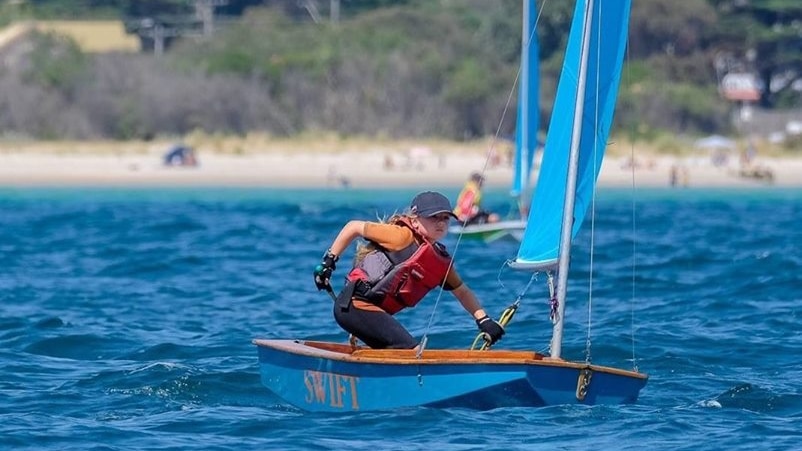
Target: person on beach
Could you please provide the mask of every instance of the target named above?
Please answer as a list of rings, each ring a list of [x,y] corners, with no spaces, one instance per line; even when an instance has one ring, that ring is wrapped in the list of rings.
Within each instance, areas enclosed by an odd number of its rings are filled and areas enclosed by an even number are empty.
[[[194,152],[193,148],[180,144],[176,144],[168,150],[168,151],[164,156],[164,166],[184,166],[193,167],[198,165],[198,162]]]
[[[473,316],[478,327],[491,345],[499,340],[505,332],[502,326],[487,315],[474,293],[462,280],[454,268],[451,257],[439,241],[447,234],[449,220],[454,216],[449,200],[439,192],[427,191],[415,195],[406,213],[392,216],[387,223],[352,220],[343,227],[314,271],[314,279],[317,289],[333,293],[330,280],[340,256],[358,236],[367,241],[357,249],[354,266],[346,277],[346,285],[335,301],[334,318],[342,328],[372,348],[414,349],[419,343],[393,316],[401,310],[413,307],[431,290],[441,287],[455,296],[465,310]]]
[[[470,176],[460,193],[457,199],[456,206],[453,211],[457,219],[466,225],[479,224],[498,222],[500,217],[497,214],[486,211],[481,208],[481,189],[484,182],[484,178],[479,172],[474,172]]]

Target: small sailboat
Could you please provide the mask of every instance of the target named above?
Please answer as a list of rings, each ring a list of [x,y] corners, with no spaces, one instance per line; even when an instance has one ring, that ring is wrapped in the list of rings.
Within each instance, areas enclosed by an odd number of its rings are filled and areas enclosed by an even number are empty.
[[[337,412],[381,410],[410,406],[488,408],[574,404],[615,404],[635,402],[648,377],[635,369],[620,369],[591,363],[588,355],[584,361],[568,361],[561,357],[563,319],[567,294],[568,265],[572,238],[582,222],[601,162],[612,118],[626,43],[631,0],[577,0],[566,56],[559,83],[555,111],[546,144],[542,173],[538,183],[528,225],[513,266],[524,270],[548,272],[553,330],[549,356],[533,351],[485,349],[480,350],[428,349],[425,337],[418,350],[370,349],[353,344],[283,339],[254,339],[257,347],[262,384],[285,401],[303,410]],[[556,286],[552,284],[555,268],[558,280]],[[552,217],[557,217],[557,225],[552,227]],[[547,208],[552,209],[547,216],[541,213]]]
[[[517,207],[511,218],[496,222],[462,225],[454,225],[449,228],[450,233],[461,234],[464,238],[481,240],[488,243],[504,238],[513,238],[521,242],[526,224],[526,214],[528,210],[528,194],[534,158],[537,147],[537,135],[539,120],[539,49],[536,31],[535,0],[524,0],[521,48],[521,68],[518,98],[515,143],[515,149],[513,159],[513,176],[510,194]]]

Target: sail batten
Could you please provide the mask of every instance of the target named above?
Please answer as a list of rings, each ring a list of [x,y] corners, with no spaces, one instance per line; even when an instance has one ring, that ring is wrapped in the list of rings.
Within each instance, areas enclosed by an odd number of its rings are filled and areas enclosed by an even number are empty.
[[[533,271],[535,272],[544,271],[555,269],[558,263],[558,259],[545,260],[533,261],[529,261],[517,259],[509,262],[509,266],[514,269]]]

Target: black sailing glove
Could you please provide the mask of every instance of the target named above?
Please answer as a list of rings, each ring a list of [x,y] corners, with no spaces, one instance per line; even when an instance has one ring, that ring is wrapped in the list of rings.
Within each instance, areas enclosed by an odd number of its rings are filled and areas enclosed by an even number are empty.
[[[314,273],[314,278],[315,284],[318,290],[331,290],[330,280],[333,272],[336,268],[336,264],[338,257],[332,254],[329,249],[324,256],[322,262],[315,267]]]
[[[486,338],[485,338],[489,343],[491,345],[495,344],[505,333],[505,332],[502,326],[491,318],[486,315],[476,321],[476,322],[481,332],[485,334]]]

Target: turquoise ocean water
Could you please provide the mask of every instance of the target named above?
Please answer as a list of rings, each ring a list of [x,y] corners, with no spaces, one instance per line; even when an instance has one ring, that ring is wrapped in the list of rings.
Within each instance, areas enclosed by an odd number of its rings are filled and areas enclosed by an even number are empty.
[[[565,358],[583,360],[588,346],[594,363],[631,368],[634,363],[651,377],[637,404],[622,406],[565,406],[484,411],[416,408],[344,415],[306,413],[284,404],[260,385],[254,337],[345,340],[331,317],[331,300],[315,290],[310,273],[338,230],[349,218],[375,219],[402,208],[415,191],[286,191],[230,189],[4,189],[0,198],[0,449],[63,450],[342,450],[427,449],[453,450],[608,449],[692,450],[801,449],[802,434],[802,189],[706,190],[600,191],[595,223],[586,222],[575,247],[563,353]],[[491,312],[499,313],[527,283],[529,277],[505,268],[504,261],[515,256],[516,243],[501,242],[488,246],[462,240],[456,251],[457,267]],[[461,348],[471,345],[476,326],[449,295],[436,304],[432,296],[399,318],[419,337],[433,316],[429,346]],[[547,298],[541,278],[528,293],[499,348],[545,350],[550,334]],[[488,203],[500,211],[508,208],[505,192],[489,193]],[[453,252],[457,237],[445,240]],[[592,296],[587,276],[593,268]],[[589,255],[592,228],[594,253]]]

